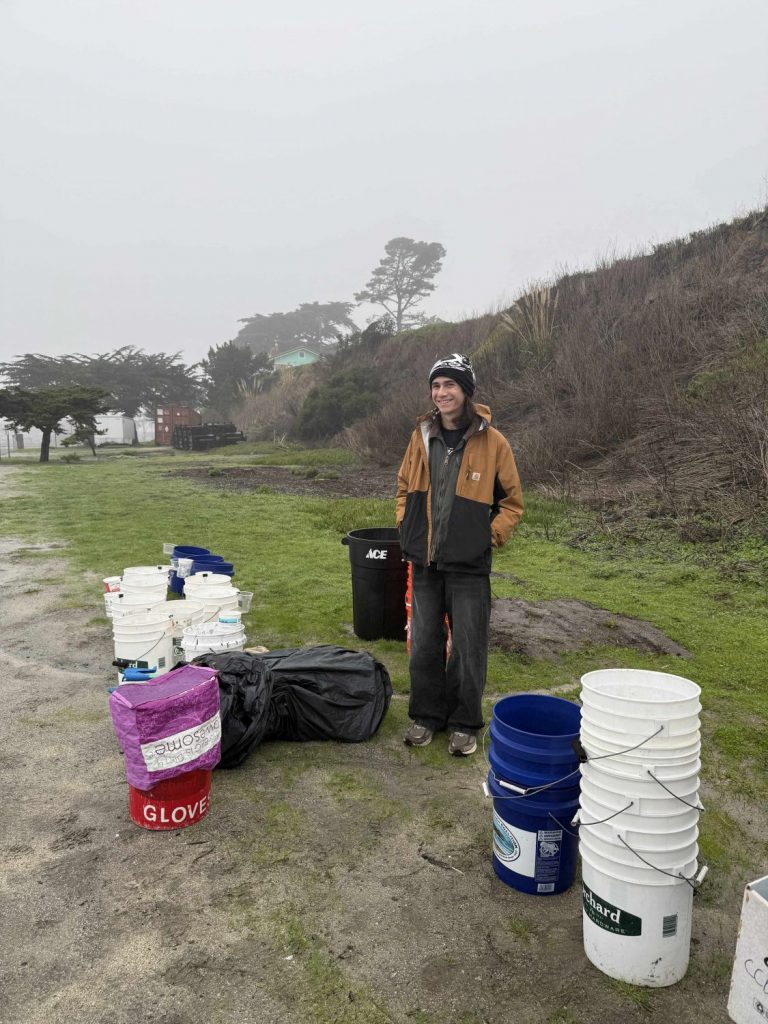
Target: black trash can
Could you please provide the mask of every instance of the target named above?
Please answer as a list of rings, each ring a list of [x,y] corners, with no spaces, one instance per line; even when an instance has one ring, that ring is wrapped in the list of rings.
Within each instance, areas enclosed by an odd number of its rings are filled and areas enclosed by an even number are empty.
[[[350,531],[341,541],[349,547],[352,578],[353,610],[354,635],[364,640],[391,639],[406,641],[406,611],[407,563],[403,561],[397,528],[370,528]]]

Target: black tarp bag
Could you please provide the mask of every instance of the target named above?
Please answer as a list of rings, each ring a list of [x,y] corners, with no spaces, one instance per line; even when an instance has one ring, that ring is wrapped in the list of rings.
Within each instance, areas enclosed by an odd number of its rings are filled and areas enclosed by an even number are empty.
[[[308,648],[271,651],[262,656],[271,673],[273,682],[268,738],[299,741],[330,740],[345,742],[360,742],[371,738],[379,727],[389,706],[392,694],[390,677],[385,667],[368,653],[345,649],[331,644]]]
[[[392,693],[391,681],[386,668],[369,654],[330,645],[309,648],[279,650],[260,655],[240,651],[201,655],[193,663],[215,669],[219,674],[222,728],[221,759],[219,767],[228,768],[240,765],[259,743],[267,739],[296,741],[333,740],[344,742],[362,742],[374,735],[388,709]]]
[[[270,670],[259,656],[240,651],[201,655],[194,660],[194,664],[210,667],[218,672],[222,734],[220,768],[230,768],[241,764],[264,739],[269,727],[269,716],[273,684]]]

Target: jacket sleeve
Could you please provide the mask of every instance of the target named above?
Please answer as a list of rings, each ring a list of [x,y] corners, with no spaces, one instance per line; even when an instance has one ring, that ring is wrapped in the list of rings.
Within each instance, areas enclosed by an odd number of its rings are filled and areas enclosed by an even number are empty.
[[[496,460],[496,469],[494,489],[494,500],[491,523],[492,541],[493,546],[499,548],[504,545],[522,517],[524,509],[521,485],[513,454],[507,440],[501,435]]]
[[[398,472],[396,498],[396,524],[399,529],[405,514],[406,498],[408,491],[408,485],[410,477],[410,471],[413,449],[413,436],[411,438]]]

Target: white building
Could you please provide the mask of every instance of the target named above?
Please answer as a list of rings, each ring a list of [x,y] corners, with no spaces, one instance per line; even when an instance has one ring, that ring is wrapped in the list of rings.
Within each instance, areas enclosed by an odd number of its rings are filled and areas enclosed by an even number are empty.
[[[96,435],[95,442],[97,447],[106,443],[131,445],[134,438],[134,423],[139,443],[154,441],[154,419],[147,417],[132,418],[118,414],[107,414],[96,417],[97,429],[106,433]],[[0,455],[5,455],[21,449],[40,449],[43,432],[37,429],[24,432],[14,432],[6,421],[0,420]],[[51,436],[51,448],[57,447],[65,437],[73,433],[74,427],[67,421],[63,421],[61,434]]]

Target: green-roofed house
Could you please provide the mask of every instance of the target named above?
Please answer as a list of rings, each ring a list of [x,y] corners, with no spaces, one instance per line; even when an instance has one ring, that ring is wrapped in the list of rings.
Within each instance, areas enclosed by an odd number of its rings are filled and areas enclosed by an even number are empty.
[[[309,365],[318,361],[321,353],[317,347],[309,343],[302,343],[280,351],[276,351],[277,345],[270,354],[275,369],[288,366],[295,367]]]

